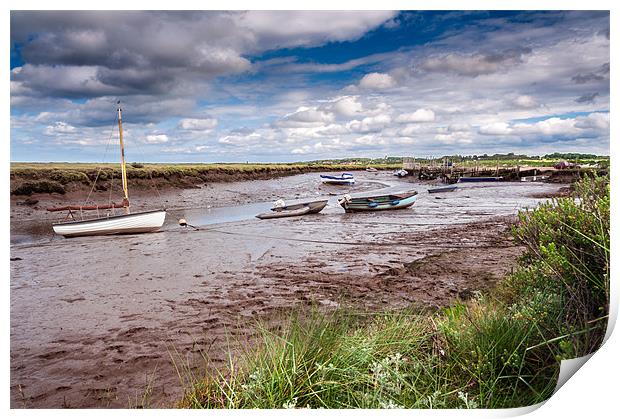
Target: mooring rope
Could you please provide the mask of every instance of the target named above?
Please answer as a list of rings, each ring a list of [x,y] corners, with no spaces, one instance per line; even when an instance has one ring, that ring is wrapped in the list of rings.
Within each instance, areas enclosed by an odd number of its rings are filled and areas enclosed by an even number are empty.
[[[90,191],[85,200],[83,204],[84,206],[89,201],[90,197],[94,190],[98,179],[102,170],[103,166],[99,166],[98,169],[96,176]],[[103,159],[102,164],[104,164],[111,141],[113,135],[114,127],[115,123],[116,125],[117,116],[116,116],[111,129],[110,134],[107,141]],[[110,200],[111,202],[111,198],[110,196]]]

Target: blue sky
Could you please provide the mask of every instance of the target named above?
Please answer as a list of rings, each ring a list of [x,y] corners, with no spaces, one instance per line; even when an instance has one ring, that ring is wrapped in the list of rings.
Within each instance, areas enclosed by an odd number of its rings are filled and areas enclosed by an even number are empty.
[[[113,161],[115,101],[123,103],[129,161],[192,162],[249,161],[292,161],[361,156],[471,154],[506,152],[536,154],[563,151],[609,154],[609,12],[485,12],[441,11],[253,12],[110,12],[24,11],[11,13],[11,160],[16,161]]]

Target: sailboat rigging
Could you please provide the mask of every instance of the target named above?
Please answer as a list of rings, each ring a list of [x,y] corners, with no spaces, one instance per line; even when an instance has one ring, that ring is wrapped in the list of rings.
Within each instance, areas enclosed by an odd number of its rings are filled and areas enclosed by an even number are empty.
[[[72,211],[83,211],[122,208],[126,212],[122,215],[110,215],[91,219],[57,223],[52,226],[55,233],[68,237],[98,235],[121,234],[153,232],[161,228],[165,220],[166,210],[158,210],[132,213],[130,208],[123,138],[122,117],[122,111],[119,100],[117,110],[119,135],[121,171],[123,194],[123,199],[120,204],[113,202],[103,205],[69,205],[57,207],[47,208],[49,212],[69,211],[72,216]]]

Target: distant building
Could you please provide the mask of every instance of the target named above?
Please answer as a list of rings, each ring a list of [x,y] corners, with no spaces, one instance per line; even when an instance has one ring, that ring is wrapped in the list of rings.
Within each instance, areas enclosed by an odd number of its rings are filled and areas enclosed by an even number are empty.
[[[578,166],[574,163],[573,163],[566,161],[560,161],[554,165],[554,168],[559,169],[577,168]]]

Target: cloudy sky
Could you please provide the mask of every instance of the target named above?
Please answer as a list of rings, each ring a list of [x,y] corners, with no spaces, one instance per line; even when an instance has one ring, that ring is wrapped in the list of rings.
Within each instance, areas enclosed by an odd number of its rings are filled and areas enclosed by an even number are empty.
[[[128,160],[169,162],[292,161],[350,157],[415,156],[509,152],[532,154],[569,151],[609,154],[610,37],[609,12],[376,12],[108,12],[11,12],[11,160],[16,161],[115,161],[117,152],[114,128],[116,100],[122,100]]]

